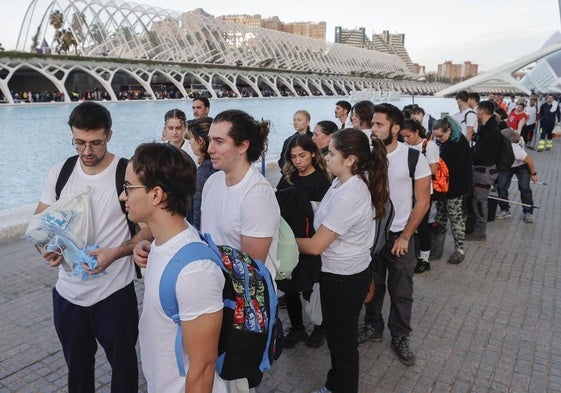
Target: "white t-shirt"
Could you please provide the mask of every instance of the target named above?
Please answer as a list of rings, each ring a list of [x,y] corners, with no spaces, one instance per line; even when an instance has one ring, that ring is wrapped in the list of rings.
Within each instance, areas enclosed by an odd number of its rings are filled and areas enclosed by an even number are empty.
[[[395,210],[395,215],[390,228],[390,232],[399,232],[403,230],[406,225],[412,210],[413,182],[409,175],[408,158],[408,147],[404,143],[398,142],[398,147],[392,152],[387,154],[388,162],[388,172],[390,196]],[[423,154],[419,154],[419,158],[414,173],[414,178],[418,179],[431,176],[430,169],[427,160]]]
[[[525,113],[528,115],[526,125],[532,125],[536,123],[537,119],[538,107],[536,106],[526,106],[525,109]]]
[[[478,122],[477,115],[473,109],[468,108],[463,111],[455,113],[453,116],[454,120],[456,120],[462,129],[462,133],[467,137],[467,127],[469,126],[473,127],[474,135],[478,129]],[[467,114],[467,118],[466,115],[467,111],[472,113]]]
[[[203,187],[201,210],[201,231],[210,234],[215,243],[226,245],[241,249],[241,236],[260,238],[272,237],[272,241],[265,264],[274,279],[278,268],[277,255],[278,234],[280,219],[280,210],[272,187],[268,180],[255,168],[251,166],[245,176],[239,183],[232,186],[227,186],[224,171],[219,171],[210,176]]]
[[[78,158],[75,167],[60,195],[61,198],[75,195],[90,186],[90,203],[92,215],[94,234],[92,238],[93,243],[88,245],[96,244],[102,247],[116,247],[130,239],[130,233],[125,215],[122,211],[118,198],[115,181],[117,165],[120,158],[115,156],[111,164],[100,173],[93,175],[87,174],[83,171]],[[95,277],[90,277],[86,280],[82,280],[80,276],[75,276],[70,272],[65,271],[63,267],[59,266],[58,279],[55,286],[58,293],[65,299],[74,304],[85,307],[94,305],[132,282],[134,275],[134,268],[132,257],[128,256],[116,260],[105,270],[106,274],[100,274]],[[49,171],[40,200],[43,203],[50,206],[56,201],[55,184],[64,163],[60,162]]]
[[[522,161],[527,158],[527,153],[522,146],[518,143],[512,143],[512,146],[515,159],[512,165],[513,168],[521,166],[526,164]]]
[[[369,266],[371,260],[370,249],[373,243],[375,234],[375,211],[371,203],[371,196],[367,186],[356,174],[341,185],[338,178],[336,178],[320,203],[314,217],[314,227],[316,231],[323,225],[339,235],[322,253],[322,271],[342,275],[350,275],[362,272]]]
[[[175,353],[175,342],[178,326],[173,320],[166,315],[161,306],[159,295],[159,288],[161,277],[165,268],[174,255],[185,245],[192,242],[201,242],[198,232],[190,225],[186,230],[181,232],[163,244],[158,246],[153,242],[150,251],[145,272],[143,309],[139,324],[139,340],[143,372],[147,382],[148,392],[181,393],[185,391],[185,377],[181,377],[178,370]],[[213,262],[209,260],[198,260],[190,263],[181,270],[177,280],[176,289],[180,318],[183,322],[193,320],[202,315],[217,312],[223,308],[222,292],[224,284],[224,276],[220,268]],[[213,393],[226,393],[226,388],[224,382],[215,371]],[[189,369],[189,357],[183,352],[185,371]]]

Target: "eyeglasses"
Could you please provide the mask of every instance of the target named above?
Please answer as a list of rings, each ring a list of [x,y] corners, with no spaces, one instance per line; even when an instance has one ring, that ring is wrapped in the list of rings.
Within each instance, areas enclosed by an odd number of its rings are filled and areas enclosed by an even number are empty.
[[[145,189],[149,187],[142,185],[137,185],[123,184],[123,190],[126,196],[128,197],[131,189],[143,188]]]
[[[84,152],[86,149],[88,145],[93,152],[98,152],[102,150],[106,144],[107,143],[107,139],[100,141],[87,142],[80,140],[73,139],[72,144],[78,152]]]

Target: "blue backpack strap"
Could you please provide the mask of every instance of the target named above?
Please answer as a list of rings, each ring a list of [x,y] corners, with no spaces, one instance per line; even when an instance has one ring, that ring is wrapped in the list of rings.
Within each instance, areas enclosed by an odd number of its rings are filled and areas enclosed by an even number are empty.
[[[181,319],[180,321],[176,289],[176,285],[178,276],[181,270],[192,261],[206,259],[211,260],[219,265],[222,265],[220,259],[217,259],[217,254],[209,248],[207,244],[197,242],[193,242],[182,247],[174,256],[166,266],[160,280],[159,289],[159,293],[160,303],[165,314],[173,320],[178,325],[175,343],[175,350],[177,365],[181,376],[186,376],[183,360],[182,334]]]

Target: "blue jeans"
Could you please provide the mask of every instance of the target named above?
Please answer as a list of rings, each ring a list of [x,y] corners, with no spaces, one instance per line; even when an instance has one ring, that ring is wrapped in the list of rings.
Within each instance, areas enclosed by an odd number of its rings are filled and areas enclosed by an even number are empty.
[[[518,188],[520,192],[522,204],[523,203],[531,206],[523,206],[523,213],[533,213],[533,200],[532,191],[530,187],[530,174],[528,166],[525,164],[521,166],[511,168],[509,172],[500,171],[497,178],[498,197],[504,199],[509,199],[509,189],[513,175],[516,175],[518,182]],[[499,201],[499,205],[502,210],[509,211],[510,207],[508,202]]]

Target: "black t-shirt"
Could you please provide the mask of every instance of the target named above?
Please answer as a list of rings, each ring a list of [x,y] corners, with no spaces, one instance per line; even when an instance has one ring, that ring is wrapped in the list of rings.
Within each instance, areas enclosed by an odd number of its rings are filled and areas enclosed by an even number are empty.
[[[292,172],[291,177],[292,184],[288,183],[283,176],[277,185],[277,189],[280,190],[289,187],[294,186],[308,197],[310,201],[321,201],[329,188],[331,184],[330,180],[325,173],[319,170],[316,170],[308,176],[301,176],[295,171]]]

